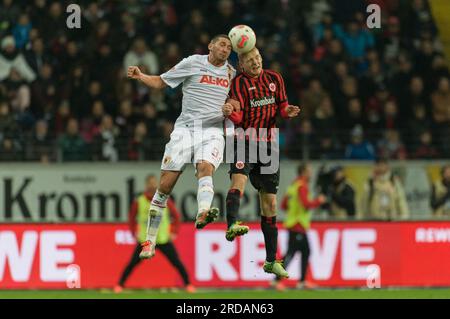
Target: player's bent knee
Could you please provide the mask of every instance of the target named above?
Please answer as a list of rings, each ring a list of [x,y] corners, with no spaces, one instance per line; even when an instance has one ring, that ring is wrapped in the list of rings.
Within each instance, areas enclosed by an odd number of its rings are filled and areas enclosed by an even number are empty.
[[[197,177],[200,178],[206,176],[212,176],[214,172],[215,168],[214,165],[206,161],[202,161],[197,164]]]

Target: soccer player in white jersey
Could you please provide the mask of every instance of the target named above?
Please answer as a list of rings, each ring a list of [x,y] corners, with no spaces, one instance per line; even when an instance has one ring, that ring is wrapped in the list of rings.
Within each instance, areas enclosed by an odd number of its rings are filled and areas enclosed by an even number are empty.
[[[195,226],[200,229],[216,219],[219,213],[218,209],[211,207],[214,193],[212,176],[222,160],[225,142],[224,137],[224,118],[222,112],[222,108],[226,101],[230,87],[231,81],[236,72],[227,60],[231,52],[232,46],[227,35],[216,35],[208,45],[209,55],[193,55],[184,59],[167,72],[157,76],[143,74],[137,66],[129,66],[127,73],[128,77],[139,81],[152,88],[162,89],[169,85],[172,89],[182,83],[183,96],[182,101],[182,110],[175,124],[174,129],[166,146],[161,166],[161,174],[159,186],[152,200],[149,212],[147,227],[147,241],[142,244],[140,258],[151,258],[155,253],[155,242],[162,214],[169,196],[184,168],[187,163],[193,163],[196,168],[196,176],[198,180],[198,190],[197,195],[198,209]]]

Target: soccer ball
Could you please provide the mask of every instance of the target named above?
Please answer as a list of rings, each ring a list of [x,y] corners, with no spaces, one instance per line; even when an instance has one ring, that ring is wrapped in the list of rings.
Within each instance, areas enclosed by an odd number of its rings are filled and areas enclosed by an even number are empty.
[[[237,25],[230,30],[228,35],[231,41],[232,47],[235,52],[239,54],[247,53],[255,47],[256,41],[256,37],[255,33],[249,26],[245,25]]]

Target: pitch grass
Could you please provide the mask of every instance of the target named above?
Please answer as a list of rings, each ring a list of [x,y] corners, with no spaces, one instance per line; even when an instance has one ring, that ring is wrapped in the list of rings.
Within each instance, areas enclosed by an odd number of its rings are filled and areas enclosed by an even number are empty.
[[[375,289],[371,290],[347,289],[329,289],[311,290],[307,291],[303,290],[287,290],[282,292],[266,289],[243,290],[237,289],[233,290],[211,289],[200,289],[195,293],[189,294],[184,291],[144,290],[125,290],[118,295],[110,290],[0,290],[0,299],[450,299],[450,288],[444,288],[443,289],[435,288],[431,289],[423,288],[421,289]]]

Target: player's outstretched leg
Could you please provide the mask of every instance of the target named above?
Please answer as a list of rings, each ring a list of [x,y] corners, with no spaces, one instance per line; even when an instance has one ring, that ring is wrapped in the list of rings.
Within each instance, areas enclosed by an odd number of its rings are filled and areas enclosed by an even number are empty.
[[[147,259],[152,258],[155,254],[156,239],[159,227],[162,217],[163,211],[166,207],[167,200],[170,196],[160,192],[157,190],[154,195],[150,206],[148,215],[147,232],[146,241],[141,244],[142,249],[139,255],[140,259]]]
[[[239,211],[241,193],[239,189],[233,189],[235,188],[229,190],[226,200],[226,207],[227,227],[226,236],[225,236],[228,241],[232,241],[238,236],[244,235],[249,232],[249,227],[240,223],[242,222],[237,221],[238,209]]]
[[[264,271],[268,273],[272,273],[281,278],[288,278],[289,276],[286,270],[285,270],[282,262],[276,260],[277,245],[278,235],[278,231],[276,223],[276,195],[268,193],[260,192],[260,196],[261,204],[263,212],[263,216],[261,216],[261,227],[264,237],[266,252],[266,260],[263,267]]]
[[[214,191],[212,175],[214,171],[214,166],[211,164],[206,162],[202,162],[197,165],[198,183],[197,201],[198,203],[198,212],[196,218],[195,227],[198,229],[202,229],[208,224],[214,221],[218,218],[219,214],[219,209],[215,207],[210,207],[214,196]]]

